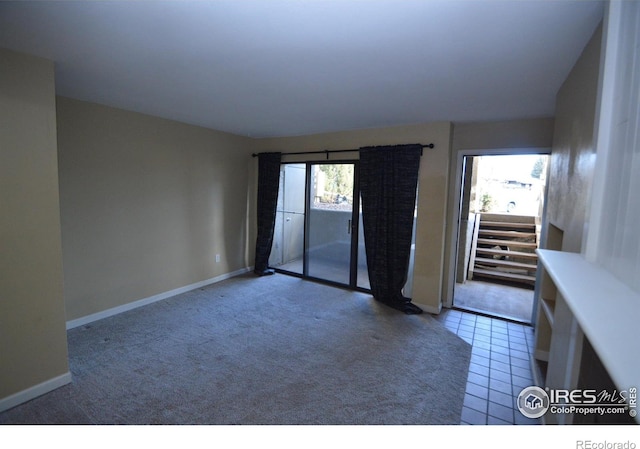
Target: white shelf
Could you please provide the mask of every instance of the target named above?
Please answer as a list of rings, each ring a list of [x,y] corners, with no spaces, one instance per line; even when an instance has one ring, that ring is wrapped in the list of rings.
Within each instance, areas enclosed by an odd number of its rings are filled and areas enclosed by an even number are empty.
[[[586,260],[581,254],[547,250],[538,250],[539,259],[591,344],[617,387],[623,391],[631,387],[640,387],[640,337],[638,333],[640,317],[640,296],[601,267]]]
[[[540,298],[541,303],[541,307],[551,327],[552,328],[553,328],[554,322],[554,318],[555,300],[551,300],[542,298]]]

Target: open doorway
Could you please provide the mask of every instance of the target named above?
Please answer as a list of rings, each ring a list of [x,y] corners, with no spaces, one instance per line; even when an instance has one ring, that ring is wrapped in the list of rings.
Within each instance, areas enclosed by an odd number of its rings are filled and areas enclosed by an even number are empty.
[[[462,178],[455,280],[453,299],[453,306],[457,308],[525,323],[531,323],[534,306],[534,289],[537,266],[536,250],[538,246],[545,198],[548,154],[503,154],[497,155],[464,155],[462,161]]]

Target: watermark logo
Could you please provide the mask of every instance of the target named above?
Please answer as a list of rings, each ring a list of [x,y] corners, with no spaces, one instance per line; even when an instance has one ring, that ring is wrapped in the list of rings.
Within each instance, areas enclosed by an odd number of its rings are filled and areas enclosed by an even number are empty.
[[[520,411],[525,417],[533,419],[541,417],[548,411],[550,404],[550,398],[545,390],[536,386],[531,386],[522,390],[518,396],[517,401],[517,406]]]
[[[636,443],[629,440],[625,441],[603,441],[581,440],[576,440],[576,449],[636,449]]]
[[[525,417],[534,419],[542,416],[548,412],[555,414],[597,414],[602,415],[627,413],[634,419],[637,415],[637,387],[619,391],[615,390],[611,391],[603,390],[599,391],[591,389],[577,389],[573,390],[541,388],[536,386],[531,386],[523,389],[517,399],[517,407]]]

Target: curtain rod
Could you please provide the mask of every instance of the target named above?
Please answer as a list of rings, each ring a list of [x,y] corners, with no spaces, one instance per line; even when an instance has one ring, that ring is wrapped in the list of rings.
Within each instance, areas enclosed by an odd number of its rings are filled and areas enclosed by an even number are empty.
[[[282,155],[295,155],[316,154],[326,154],[327,160],[330,153],[358,152],[361,149],[348,149],[346,150],[322,150],[318,151],[300,152],[296,152],[282,153]],[[430,144],[422,145],[422,149],[427,148],[433,149],[435,144],[431,143]],[[256,157],[261,153],[253,153],[251,157]]]

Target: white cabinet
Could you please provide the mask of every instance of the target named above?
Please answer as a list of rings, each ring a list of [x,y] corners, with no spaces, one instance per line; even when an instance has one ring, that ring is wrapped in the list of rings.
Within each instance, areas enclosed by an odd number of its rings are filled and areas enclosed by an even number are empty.
[[[538,250],[541,272],[537,320],[535,332],[535,348],[532,362],[536,384],[553,389],[573,390],[581,386],[580,379],[589,379],[584,370],[590,368],[588,363],[582,364],[583,346],[595,353],[596,359],[601,362],[615,388],[619,390],[628,390],[633,387],[640,388],[640,339],[637,334],[640,317],[640,296],[600,267],[585,260],[580,254],[546,250]],[[544,423],[572,424],[574,416],[548,413],[543,417]]]

